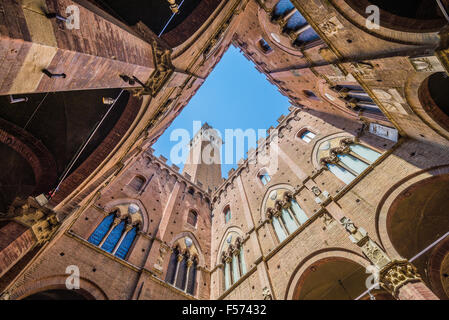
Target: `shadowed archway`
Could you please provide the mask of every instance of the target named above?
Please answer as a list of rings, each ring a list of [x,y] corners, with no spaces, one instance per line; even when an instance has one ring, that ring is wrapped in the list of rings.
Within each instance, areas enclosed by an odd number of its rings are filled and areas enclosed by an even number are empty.
[[[429,287],[442,299],[449,299],[449,246],[437,246],[414,259],[421,252],[449,231],[449,222],[447,208],[447,199],[449,199],[449,174],[426,179],[411,186],[402,192],[393,203],[388,213],[387,224],[388,235],[398,253],[406,259],[413,259],[413,264],[417,267],[420,274]]]

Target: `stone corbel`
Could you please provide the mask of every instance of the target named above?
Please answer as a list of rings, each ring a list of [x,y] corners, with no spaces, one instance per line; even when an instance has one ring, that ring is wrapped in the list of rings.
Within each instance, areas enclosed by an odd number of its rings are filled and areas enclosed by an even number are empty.
[[[37,244],[41,244],[49,240],[60,225],[55,213],[51,210],[45,207],[44,208],[45,202],[39,201],[41,199],[29,197],[25,200],[16,198],[8,210],[8,213],[5,218],[9,218],[18,222],[31,228],[37,240]]]
[[[174,71],[174,68],[171,61],[171,49],[162,48],[155,39],[152,43],[153,53],[155,64],[156,69],[151,75],[149,80],[145,83],[146,87],[133,90],[135,96],[147,95],[156,96],[165,84],[170,78]]]

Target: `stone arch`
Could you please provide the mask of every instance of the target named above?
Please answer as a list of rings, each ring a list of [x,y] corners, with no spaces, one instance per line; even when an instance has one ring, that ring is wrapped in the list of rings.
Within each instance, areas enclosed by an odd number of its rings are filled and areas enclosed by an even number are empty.
[[[332,261],[344,261],[358,265],[362,270],[363,274],[366,274],[366,279],[370,275],[365,273],[365,269],[371,264],[368,260],[357,253],[340,248],[332,248],[321,251],[314,252],[302,261],[294,270],[289,280],[284,297],[285,300],[294,300],[299,298],[302,289],[307,278],[313,271],[316,267]],[[361,286],[360,294],[362,294],[366,289],[364,281]],[[352,297],[355,298],[359,295]]]
[[[379,0],[345,0],[351,7],[353,9],[363,16],[367,17],[370,15],[366,13],[366,8],[371,5],[375,5],[380,9],[381,21],[381,25],[391,29],[406,32],[424,33],[425,32],[436,32],[447,23],[436,2],[432,0],[397,0],[393,1]],[[448,1],[443,0],[444,3]]]
[[[116,199],[107,203],[104,207],[103,210],[107,212],[111,212],[115,210],[119,205],[130,204],[134,204],[138,206],[139,207],[142,218],[143,219],[141,227],[142,232],[147,233],[149,228],[149,224],[150,218],[148,212],[143,204],[140,200],[128,198],[119,198],[121,199]],[[121,212],[121,216],[125,216],[128,212]]]
[[[449,237],[448,237],[435,247],[430,256],[428,262],[428,278],[432,289],[435,294],[441,299],[448,299],[449,295],[449,289],[444,287],[442,284],[443,280],[443,277],[447,279],[449,276],[448,272],[443,274],[442,266],[448,268],[447,266],[449,259],[446,254],[449,252]],[[445,263],[445,266],[442,264]]]
[[[65,282],[67,278],[67,274],[63,275],[57,275],[37,280],[27,282],[23,285],[14,290],[11,294],[10,299],[15,300],[20,300],[34,294],[45,291],[49,290],[60,289],[66,289],[66,285]],[[84,277],[80,277],[80,286],[79,293],[89,300],[110,300],[104,291],[96,283]]]
[[[419,171],[399,181],[386,192],[379,203],[376,210],[376,232],[381,245],[389,256],[392,258],[402,258],[400,254],[396,250],[393,245],[388,234],[387,227],[387,221],[390,210],[393,203],[401,193],[405,193],[406,189],[415,184],[430,178],[449,174],[449,165],[442,165],[440,166],[434,167]]]
[[[392,15],[384,10],[381,14],[389,18],[392,23],[388,24],[381,24],[379,29],[371,30],[366,27],[366,19],[372,13],[366,14],[365,12],[366,8],[374,2],[373,0],[329,0],[329,1],[343,18],[339,17],[337,18],[345,25],[353,24],[367,34],[371,35],[386,41],[391,42],[408,45],[429,45],[431,46],[439,44],[438,28],[434,27],[426,28],[424,23],[421,27],[416,27],[415,30],[407,29],[414,25],[414,22],[403,23],[405,22],[398,23],[398,16]],[[416,22],[416,18],[411,20]],[[344,19],[348,20],[347,23]]]
[[[241,239],[242,241],[244,238],[244,234],[242,230],[239,227],[235,226],[229,226],[225,231],[220,241],[220,244],[218,249],[216,258],[215,265],[219,265],[221,262],[221,255],[223,251],[223,249],[225,245],[226,240],[229,234],[234,233],[236,233]],[[232,240],[235,241],[235,239]]]
[[[266,205],[268,201],[270,194],[274,191],[280,189],[285,189],[285,190],[290,192],[294,192],[294,187],[288,184],[277,184],[272,186],[266,191],[262,201],[261,204],[260,208],[261,220],[264,221],[267,219],[266,212]]]
[[[352,135],[342,131],[343,132],[340,132],[328,135],[316,140],[313,147],[311,154],[311,162],[317,170],[321,168],[318,157],[319,149],[322,144],[328,140],[330,140],[338,138],[354,138]]]
[[[172,238],[172,239],[168,244],[170,248],[172,248],[178,240],[185,238],[190,238],[192,241],[198,253],[199,266],[204,267],[205,267],[206,263],[205,259],[204,254],[201,247],[199,242],[196,237],[192,232],[188,231],[182,231]]]
[[[445,130],[446,136],[449,131],[449,97],[445,89],[449,88],[449,78],[446,72],[437,72],[428,76],[421,84],[418,90],[418,96],[422,106],[427,115],[435,122]]]
[[[218,7],[223,0],[211,0],[209,1],[200,1],[199,3],[193,10],[188,17],[173,29],[163,35],[162,38],[165,41],[173,48],[179,46],[191,38],[203,25]]]
[[[28,170],[31,169],[29,176],[34,176],[27,178],[34,181],[34,185],[30,186],[32,190],[29,190],[33,196],[42,193],[47,193],[55,184],[57,179],[56,162],[53,156],[43,143],[25,130],[5,120],[0,118],[0,143],[5,146],[9,152],[20,158],[21,162],[28,165]],[[0,206],[8,206],[12,200],[6,195],[5,203],[0,202]],[[2,150],[2,156],[5,156],[5,150]],[[7,193],[8,190],[3,190],[3,193]],[[28,196],[25,191],[24,196]],[[24,172],[23,176],[27,175]],[[18,195],[16,193],[14,197]],[[19,170],[23,172],[24,170]]]
[[[449,299],[449,286],[443,286],[443,280],[440,276],[439,272],[445,259],[449,260],[449,252],[448,237],[434,248],[424,253],[423,250],[449,231],[449,225],[445,211],[444,201],[447,200],[449,187],[449,165],[442,165],[417,172],[401,180],[386,193],[378,206],[376,213],[376,225],[378,236],[387,253],[392,259],[412,259],[414,264],[425,281],[440,298]]]
[[[411,110],[421,121],[415,130],[407,132],[408,135],[416,139],[423,139],[423,137],[434,140],[439,140],[438,143],[446,143],[449,138],[449,129],[447,129],[440,124],[442,119],[446,118],[445,113],[441,112],[441,118],[437,115],[439,110],[431,97],[427,84],[427,78],[436,73],[428,72],[412,72],[406,80],[404,86],[404,90],[406,101]],[[430,57],[419,58],[424,63],[431,63]]]

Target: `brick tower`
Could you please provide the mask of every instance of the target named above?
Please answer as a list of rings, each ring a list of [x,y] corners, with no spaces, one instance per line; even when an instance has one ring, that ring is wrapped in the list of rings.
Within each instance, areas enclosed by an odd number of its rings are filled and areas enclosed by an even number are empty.
[[[206,122],[190,141],[190,150],[183,172],[191,176],[194,183],[200,182],[206,191],[209,187],[213,191],[220,186],[223,180],[221,173],[221,157],[220,155],[222,140],[217,131],[208,124]]]

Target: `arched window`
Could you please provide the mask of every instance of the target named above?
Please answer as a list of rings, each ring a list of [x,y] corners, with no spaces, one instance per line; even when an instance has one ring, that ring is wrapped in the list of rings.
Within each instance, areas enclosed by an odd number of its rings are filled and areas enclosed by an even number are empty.
[[[261,38],[258,43],[261,50],[266,54],[270,53],[272,50],[272,49],[265,39]]]
[[[225,223],[228,223],[230,221],[231,217],[231,211],[229,206],[228,206],[224,209],[223,214],[224,212]]]
[[[190,195],[194,195],[194,189],[193,188],[189,188],[188,191],[188,192]]]
[[[271,178],[266,169],[263,169],[259,172],[258,177],[260,181],[261,181],[263,185],[267,185],[270,182]]]
[[[179,289],[193,295],[195,294],[198,265],[198,260],[197,251],[190,238],[187,237],[177,241],[171,255],[169,264],[165,280],[167,282]]]
[[[302,130],[298,135],[300,139],[307,143],[311,142],[314,138],[315,138],[316,134],[308,130]]]
[[[320,101],[319,97],[317,96],[316,95],[313,91],[307,90],[303,90],[303,92],[306,96],[308,99],[317,100],[315,101]]]
[[[192,210],[190,210],[188,214],[187,221],[190,225],[195,227],[197,223],[197,220],[198,216],[196,212]]]
[[[345,103],[347,108],[356,111],[363,111],[365,115],[384,115],[380,109],[377,105],[371,98],[367,92],[359,85],[338,85],[330,88],[331,90],[338,94],[341,100]],[[367,65],[368,69],[371,66]]]
[[[235,233],[231,233],[227,236],[225,245],[223,248],[222,254],[223,272],[223,276],[224,286],[225,290],[229,289],[236,282],[247,272],[244,254],[244,248],[241,240]]]
[[[145,183],[146,180],[143,177],[139,176],[135,176],[131,182],[130,181],[129,186],[133,188],[134,190],[139,191],[140,191]]]
[[[268,195],[265,201],[264,206],[267,217],[270,221],[277,237],[280,242],[284,241],[288,236],[294,232],[310,218],[307,215],[294,198],[292,193],[288,190],[281,187],[280,189],[272,190]]]
[[[113,213],[104,218],[103,220],[97,227],[95,230],[88,239],[89,242],[97,246],[99,245],[102,240],[108,232],[111,226],[114,221],[115,215],[115,213]]]
[[[322,157],[320,161],[322,165],[325,165],[328,169],[331,172],[342,181],[347,184],[351,183],[356,177],[364,171],[382,155],[380,153],[366,146],[356,143],[351,138],[344,138],[339,141],[340,147],[330,149],[331,144],[336,144],[336,141],[322,143],[319,149],[323,150],[323,145],[327,145],[328,153],[328,157]]]
[[[307,45],[311,45],[321,39],[311,26],[292,3],[290,0],[280,0],[276,5],[272,13],[272,20],[280,26],[283,33],[291,39],[292,46],[297,47],[303,47]]]
[[[125,259],[136,238],[138,230],[142,220],[138,207],[135,205],[124,206],[122,205],[120,209],[127,208],[128,212],[120,218],[117,216],[118,210],[104,218],[87,240],[89,242],[96,246],[100,247],[101,249],[114,255],[121,259]]]

